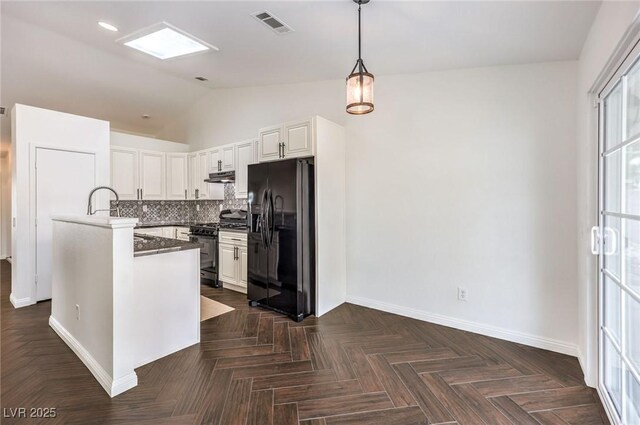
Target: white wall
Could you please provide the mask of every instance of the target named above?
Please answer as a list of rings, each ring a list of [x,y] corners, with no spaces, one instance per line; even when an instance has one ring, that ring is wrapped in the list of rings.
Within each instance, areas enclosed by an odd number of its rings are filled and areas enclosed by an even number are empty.
[[[393,76],[376,77],[376,112],[356,118],[344,113],[344,80],[315,83],[215,91],[160,134],[165,138],[189,142],[194,150],[257,136],[258,127],[317,114],[347,126],[347,245],[348,295],[352,301],[574,354],[577,341],[576,232],[575,130],[576,62],[561,62]],[[468,288],[469,301],[457,301],[457,286]]]
[[[35,292],[34,279],[35,233],[33,224],[30,197],[34,190],[34,184],[29,180],[33,164],[30,151],[34,145],[44,145],[51,147],[92,151],[96,153],[97,180],[98,185],[108,185],[110,179],[109,162],[109,122],[24,105],[16,104],[11,112],[12,124],[11,138],[12,176],[11,180],[12,190],[12,215],[15,219],[15,225],[12,230],[12,287],[11,300],[14,306],[23,306],[35,303]],[[96,195],[96,205],[100,208],[106,208],[108,197],[104,194]]]
[[[585,42],[578,65],[577,132],[576,145],[577,161],[578,217],[577,224],[578,238],[577,243],[578,263],[579,311],[580,334],[579,339],[580,358],[588,385],[595,386],[597,381],[597,260],[590,252],[589,237],[589,229],[597,223],[597,160],[598,150],[597,127],[597,109],[592,108],[592,101],[589,92],[627,29],[640,9],[640,0],[631,2],[603,2]]]
[[[10,149],[5,150],[0,150],[0,258],[4,259],[11,256],[11,170],[11,164]]]
[[[136,149],[149,150],[153,150],[165,152],[190,152],[190,146],[183,143],[178,143],[160,139],[153,138],[115,131],[110,131],[110,144],[114,146],[126,147]]]

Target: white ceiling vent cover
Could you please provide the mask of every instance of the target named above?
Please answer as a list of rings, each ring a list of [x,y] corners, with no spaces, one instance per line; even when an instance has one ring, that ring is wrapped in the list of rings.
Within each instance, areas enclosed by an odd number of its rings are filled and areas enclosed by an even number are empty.
[[[262,11],[260,12],[256,12],[251,14],[254,18],[266,25],[271,30],[278,34],[284,34],[289,33],[295,31],[291,27],[275,16],[267,11]]]

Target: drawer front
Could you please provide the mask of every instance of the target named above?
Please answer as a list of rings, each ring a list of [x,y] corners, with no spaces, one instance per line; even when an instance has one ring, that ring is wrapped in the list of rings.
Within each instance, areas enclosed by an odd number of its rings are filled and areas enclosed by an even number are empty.
[[[176,227],[176,231],[177,239],[182,240],[189,241],[189,234],[190,232],[188,227]]]
[[[219,231],[219,244],[229,244],[238,246],[242,246],[247,247],[247,237],[246,233]]]

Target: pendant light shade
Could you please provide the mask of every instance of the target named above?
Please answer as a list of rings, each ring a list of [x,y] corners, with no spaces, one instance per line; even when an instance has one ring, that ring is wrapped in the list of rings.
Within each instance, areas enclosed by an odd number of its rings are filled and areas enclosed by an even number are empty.
[[[346,79],[347,99],[346,111],[351,114],[360,115],[369,113],[374,110],[374,76],[367,70],[361,57],[361,5],[368,3],[369,0],[352,0],[358,4],[358,59],[350,74]]]

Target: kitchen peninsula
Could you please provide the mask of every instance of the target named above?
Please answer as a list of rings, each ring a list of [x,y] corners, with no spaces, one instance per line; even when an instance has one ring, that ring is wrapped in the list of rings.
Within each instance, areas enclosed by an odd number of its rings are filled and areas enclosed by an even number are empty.
[[[53,220],[52,259],[52,309],[49,324],[84,363],[111,397],[138,385],[135,368],[200,342],[200,245],[192,242],[133,234],[138,218],[126,218],[86,216],[54,216]]]

